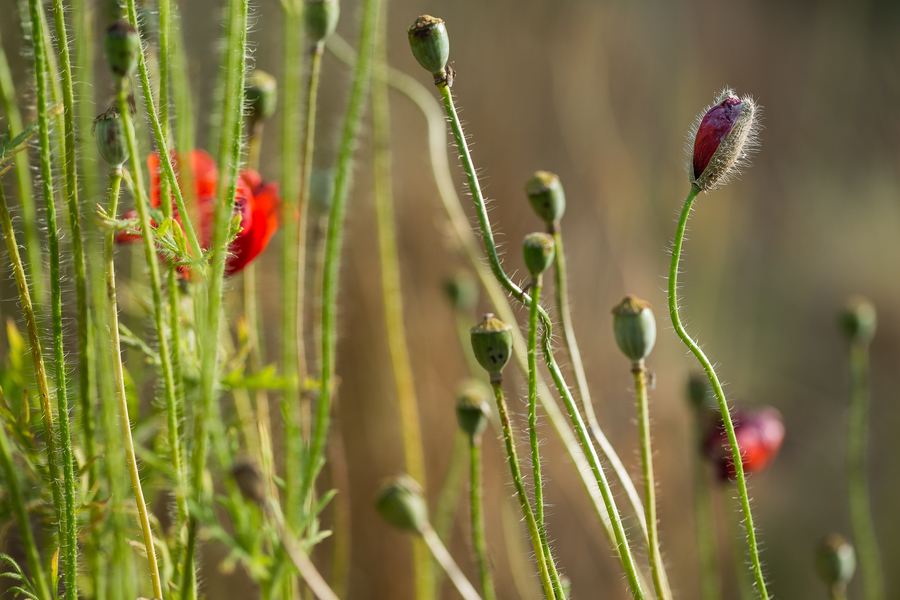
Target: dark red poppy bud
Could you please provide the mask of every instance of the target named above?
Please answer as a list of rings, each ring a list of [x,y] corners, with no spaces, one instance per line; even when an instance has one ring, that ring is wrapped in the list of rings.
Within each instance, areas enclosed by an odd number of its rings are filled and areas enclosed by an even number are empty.
[[[753,473],[763,471],[778,454],[784,438],[785,432],[782,416],[777,409],[770,407],[764,407],[757,409],[736,409],[732,416],[736,436],[741,452],[744,473]],[[717,474],[722,481],[733,481],[736,476],[730,443],[722,422],[720,418],[713,421],[707,433],[705,444],[705,450],[708,457],[717,469]]]
[[[729,176],[739,172],[749,153],[755,147],[758,127],[759,109],[750,97],[738,98],[730,89],[726,89],[719,96],[715,104],[705,110],[702,116],[698,118],[689,138],[692,144],[689,150],[691,157],[688,167],[688,173],[691,184],[704,192],[726,182]]]

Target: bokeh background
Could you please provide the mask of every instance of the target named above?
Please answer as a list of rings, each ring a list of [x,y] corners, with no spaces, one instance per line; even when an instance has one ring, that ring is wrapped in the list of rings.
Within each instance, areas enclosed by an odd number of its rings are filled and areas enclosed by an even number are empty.
[[[727,85],[764,106],[760,150],[739,180],[697,200],[681,275],[683,316],[718,368],[730,400],[751,405],[770,404],[782,412],[788,433],[780,455],[768,471],[750,479],[770,590],[776,598],[826,598],[826,591],[813,572],[812,549],[830,531],[850,535],[846,494],[846,350],[835,317],[850,295],[863,294],[877,306],[880,325],[872,347],[872,397],[869,457],[872,498],[890,598],[900,594],[897,494],[900,354],[900,4],[881,0],[783,2],[523,0],[393,0],[388,17],[390,64],[431,85],[408,51],[405,30],[420,13],[438,15],[447,21],[457,78],[453,89],[481,175],[508,270],[525,279],[518,241],[541,226],[526,202],[522,186],[536,169],[554,170],[561,178],[569,200],[563,227],[570,270],[572,309],[599,420],[632,474],[640,472],[629,367],[612,339],[610,309],[627,293],[649,300],[655,309],[661,334],[648,363],[658,379],[651,397],[663,550],[677,598],[699,597],[691,480],[697,449],[693,418],[685,396],[686,380],[698,367],[668,326],[665,289],[671,237],[688,183],[683,169],[685,134],[694,117]],[[343,443],[349,484],[337,485],[353,510],[350,530],[335,531],[352,542],[349,599],[413,599],[409,537],[387,527],[371,505],[381,479],[404,469],[383,324],[371,178],[370,125],[366,120],[356,163],[343,268],[336,427]],[[405,97],[391,93],[393,168],[405,308],[427,459],[429,503],[434,508],[456,435],[454,391],[468,373],[442,283],[465,263],[457,252],[431,175],[423,116]],[[542,422],[550,536],[576,598],[626,598],[625,583],[576,477],[549,424]],[[485,443],[489,545],[502,598],[539,597],[538,580],[530,571],[514,585],[499,508],[513,499],[500,443],[489,435]],[[219,2],[181,1],[201,122],[211,110],[219,35]],[[324,171],[332,165],[349,84],[349,69],[326,53],[315,166]],[[718,528],[725,597],[737,598],[731,554],[744,548],[732,488],[717,489],[713,519]],[[282,70],[279,2],[260,0],[252,35],[256,67],[277,75]],[[448,546],[467,572],[474,577],[463,506]],[[14,0],[0,0],[0,25],[15,70],[23,73],[25,61],[9,49],[15,41]],[[278,127],[269,128],[261,171],[267,179],[278,179]],[[277,289],[279,236],[260,263],[263,289]],[[339,34],[356,44],[360,3],[344,0]],[[205,581],[221,598],[252,597],[210,567]],[[524,380],[511,372],[506,388],[514,409],[523,414]],[[263,334],[275,358],[280,332],[274,322]],[[263,314],[277,314],[277,293],[263,297]],[[525,529],[520,525],[511,542],[527,554]],[[459,191],[463,190],[462,172],[454,162]],[[321,565],[330,565],[325,543]],[[857,580],[849,596],[862,594]]]

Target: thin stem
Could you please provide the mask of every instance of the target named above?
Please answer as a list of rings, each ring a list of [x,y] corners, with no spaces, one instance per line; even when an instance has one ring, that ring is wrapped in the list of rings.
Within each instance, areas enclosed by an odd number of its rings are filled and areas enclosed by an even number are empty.
[[[869,495],[866,462],[867,449],[869,398],[869,347],[866,341],[855,340],[850,343],[849,356],[850,382],[850,404],[848,418],[848,489],[851,523],[863,580],[865,600],[879,600],[884,598],[884,587],[880,556]]]
[[[0,221],[14,273],[30,339],[35,368],[35,373],[45,410],[45,427],[49,446],[52,439],[52,421],[46,418],[50,416],[49,407],[49,393],[40,345],[26,275],[19,251],[2,185],[0,185]],[[50,589],[44,573],[26,509],[25,501],[18,483],[17,470],[12,461],[11,451],[4,424],[0,424],[0,466],[3,470],[6,486],[15,515],[32,577],[37,586],[39,600],[51,600]],[[53,484],[54,496],[56,496],[58,486]],[[58,474],[52,478],[57,480]]]
[[[310,452],[302,488],[308,493],[312,490],[321,461],[329,428],[334,379],[336,342],[337,287],[340,268],[341,248],[349,187],[351,166],[359,124],[369,84],[374,42],[374,35],[380,0],[364,0],[358,59],[356,64],[351,92],[342,132],[336,172],[333,196],[325,244],[325,265],[322,289],[323,304],[322,311],[322,369],[319,399],[311,441]]]
[[[531,539],[542,582],[545,596],[549,600],[564,600],[561,598],[557,598],[546,560],[542,541],[532,509],[528,499],[519,465],[515,444],[515,439],[500,381],[492,381],[491,385],[494,393],[505,444],[509,467],[519,502]]]
[[[656,511],[656,497],[655,492],[656,482],[653,471],[651,441],[649,407],[647,388],[647,372],[643,360],[632,366],[639,428],[640,449],[645,500],[645,508],[648,524],[648,555],[652,573],[652,577],[657,596],[661,600],[671,600],[671,594],[665,576],[665,570],[660,550]]]
[[[109,301],[110,335],[112,341],[114,357],[113,363],[121,425],[127,462],[141,526],[154,596],[160,600],[164,599],[147,507],[144,499],[131,431],[120,350],[113,256],[114,242],[114,231],[107,234],[106,248],[107,260],[107,290]],[[158,332],[159,353],[166,388],[172,384],[171,366],[169,362],[168,343],[163,324],[161,289],[156,253],[148,210],[149,205],[143,184],[139,155],[126,94],[125,80],[120,80],[117,85],[117,104],[129,153],[131,175],[134,181],[134,190],[137,194],[136,203],[153,298],[155,324]],[[110,201],[112,208],[116,207],[118,196],[118,184],[114,176],[111,182]]]
[[[68,594],[68,589],[77,590],[77,527],[75,512],[74,474],[69,423],[66,369],[62,321],[62,305],[59,237],[52,180],[47,97],[47,49],[43,33],[41,8],[38,0],[30,0],[29,4],[31,17],[38,109],[41,173],[48,232],[48,252],[50,260],[51,310],[58,417],[60,423],[59,446],[62,454],[56,457],[56,450],[48,439],[48,459],[51,464],[52,486],[58,490],[62,485],[62,493],[57,492],[54,497],[57,513],[59,532],[59,543],[62,548],[63,572],[66,581],[67,599],[73,599],[78,596]],[[62,461],[63,478],[60,477],[57,461]]]
[[[481,436],[470,438],[470,509],[472,540],[482,588],[485,600],[497,600],[488,559],[483,509],[482,463],[481,456]]]
[[[685,200],[678,224],[673,246],[668,285],[668,304],[672,324],[678,336],[695,356],[705,370],[716,396],[731,450],[746,533],[758,595],[763,600],[769,599],[761,564],[741,455],[741,450],[737,440],[728,404],[713,366],[699,346],[686,331],[680,319],[678,311],[677,278],[683,242],[687,223],[693,203],[700,191],[698,187],[693,187]]]
[[[649,544],[647,523],[641,499],[627,470],[599,425],[593,406],[593,402],[588,385],[571,315],[568,287],[568,272],[560,224],[556,224],[552,232],[555,242],[555,297],[562,337],[568,353],[590,433],[598,445],[603,457],[607,460],[624,490],[644,535]]]
[[[477,592],[461,571],[430,525],[426,523],[425,527],[421,530],[422,537],[428,548],[435,559],[445,571],[452,582],[464,600],[482,600]]]
[[[339,600],[338,596],[333,592],[303,549],[297,542],[286,526],[280,514],[276,513],[275,518],[280,541],[290,560],[318,600]]]
[[[532,280],[531,289],[532,294],[529,312],[528,341],[528,409],[529,439],[531,451],[535,512],[535,519],[548,568],[556,597],[560,599],[564,598],[563,590],[547,538],[544,516],[543,488],[539,442],[537,435],[537,330],[539,301],[542,284],[540,276]]]

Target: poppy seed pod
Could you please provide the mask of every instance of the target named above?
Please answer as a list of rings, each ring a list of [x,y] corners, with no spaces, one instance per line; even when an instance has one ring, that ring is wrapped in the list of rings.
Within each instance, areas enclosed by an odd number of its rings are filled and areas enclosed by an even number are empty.
[[[429,15],[421,15],[408,30],[408,37],[412,53],[421,66],[434,76],[436,86],[446,80],[449,85],[447,68],[450,46],[446,26],[443,20]]]
[[[630,295],[624,298],[622,302],[613,309],[615,339],[622,353],[635,364],[642,362],[650,353],[655,343],[656,333],[656,326],[654,317],[649,303]]]
[[[840,315],[840,325],[844,333],[850,341],[855,342],[870,343],[875,334],[877,322],[877,317],[874,305],[866,299],[861,297],[851,298]]]
[[[540,219],[546,223],[548,227],[552,227],[559,222],[565,213],[566,205],[566,200],[564,191],[558,176],[550,172],[538,170],[526,184],[525,191],[533,209]]]
[[[815,560],[816,570],[821,579],[829,586],[837,586],[844,587],[849,583],[855,573],[856,559],[854,548],[848,541],[838,534],[831,534],[820,543],[816,550]]]
[[[277,80],[269,74],[260,70],[255,70],[247,76],[244,91],[244,100],[247,111],[247,118],[252,122],[268,119],[275,113],[277,101]]]
[[[335,31],[340,15],[340,5],[338,0],[306,0],[304,8],[304,15],[306,31],[309,40],[314,44],[318,44],[325,41]]]
[[[375,505],[378,512],[388,523],[399,529],[420,532],[429,525],[428,512],[426,504],[422,496],[422,488],[418,483],[406,474],[401,474],[385,483],[379,491]]]
[[[128,77],[137,67],[139,54],[142,50],[139,34],[131,24],[125,21],[117,21],[107,29],[104,39],[104,55],[110,71],[118,78]]]
[[[745,164],[749,155],[757,145],[760,109],[749,95],[739,99],[731,89],[726,89],[719,94],[714,105],[707,108],[696,121],[688,137],[688,152],[691,157],[687,166],[690,183],[701,191],[708,191],[726,183],[729,177],[738,173]]]
[[[526,267],[534,280],[538,280],[554,261],[555,243],[553,236],[542,232],[528,234],[524,239],[523,244],[523,256]]]
[[[115,107],[96,117],[93,126],[93,130],[96,139],[99,155],[113,168],[119,168],[129,158],[129,153],[125,138],[122,121]]]
[[[457,394],[456,413],[459,426],[473,442],[479,440],[488,423],[489,406],[484,393],[481,388],[473,382],[464,386]]]
[[[481,322],[470,330],[473,352],[480,365],[490,374],[492,382],[500,382],[502,378],[501,372],[510,359],[513,341],[513,335],[511,326],[498,319],[493,314],[487,313]]]

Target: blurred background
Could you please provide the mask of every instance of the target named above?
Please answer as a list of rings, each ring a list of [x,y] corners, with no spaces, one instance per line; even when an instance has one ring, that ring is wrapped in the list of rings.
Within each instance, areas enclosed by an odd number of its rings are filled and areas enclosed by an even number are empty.
[[[732,402],[778,407],[788,430],[781,454],[768,470],[749,479],[771,593],[778,598],[825,598],[827,592],[814,573],[812,555],[816,542],[832,531],[850,537],[845,470],[847,387],[846,347],[835,317],[850,295],[863,294],[878,308],[878,330],[873,344],[869,458],[872,501],[890,598],[900,594],[900,514],[895,510],[900,459],[897,449],[900,318],[900,4],[881,0],[784,2],[523,0],[394,0],[388,18],[390,64],[430,86],[430,76],[418,67],[408,49],[405,30],[423,12],[445,19],[451,39],[451,62],[457,73],[454,92],[481,176],[508,271],[526,278],[518,244],[525,234],[542,229],[523,194],[523,185],[538,168],[559,174],[569,203],[562,225],[569,264],[573,316],[599,421],[634,477],[640,469],[629,365],[613,343],[610,309],[629,293],[652,303],[661,332],[648,364],[657,381],[651,400],[662,547],[677,598],[699,597],[692,489],[693,464],[698,452],[693,415],[685,396],[687,378],[699,368],[668,325],[665,288],[671,238],[688,184],[683,166],[685,135],[693,120],[726,85],[763,106],[760,150],[740,179],[697,200],[682,265],[683,319],[715,364]],[[343,443],[349,485],[337,484],[352,509],[351,535],[350,599],[413,599],[410,540],[384,523],[371,506],[381,479],[403,470],[399,425],[385,342],[371,179],[371,124],[365,121],[350,204],[342,285],[336,429]],[[428,501],[434,509],[456,436],[455,388],[469,376],[443,282],[465,264],[452,237],[431,175],[423,116],[408,99],[391,93],[393,172],[405,309],[426,450]],[[574,471],[549,424],[542,420],[549,532],[562,570],[571,578],[574,597],[627,598],[626,585]],[[514,586],[499,507],[513,501],[502,447],[490,434],[485,441],[488,541],[502,598],[539,597],[538,579],[530,572]],[[201,122],[210,111],[221,28],[218,2],[180,2]],[[315,167],[325,172],[334,160],[351,74],[328,53],[323,68]],[[718,486],[714,503],[725,598],[738,598],[731,555],[745,548],[732,486]],[[277,75],[282,71],[279,2],[260,0],[251,37],[256,67]],[[15,72],[24,73],[25,60],[10,49],[17,38],[13,0],[0,0],[0,29]],[[468,575],[475,577],[463,504],[448,545]],[[278,288],[279,235],[259,263],[262,290]],[[263,149],[261,172],[270,181],[279,178],[277,126],[272,126]],[[339,33],[355,45],[360,3],[343,0]],[[524,415],[525,381],[511,368],[505,385],[513,409]],[[274,324],[264,333],[270,357],[276,357],[280,333]],[[528,554],[526,531],[519,522],[511,542]],[[277,293],[263,297],[263,314],[277,314]],[[211,593],[226,581],[212,568],[205,577]],[[483,299],[470,324],[491,307]],[[321,547],[323,570],[328,567],[328,542]],[[850,587],[850,597],[860,597],[859,577]],[[222,587],[221,598],[235,597],[234,587]],[[464,175],[453,161],[460,194]],[[8,268],[3,266],[4,288],[12,286]]]

